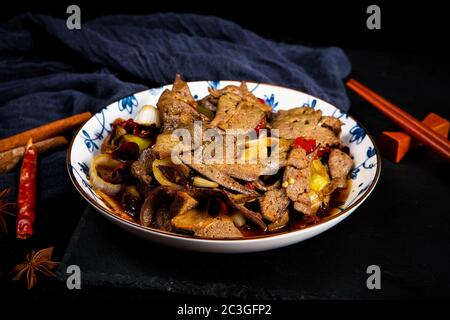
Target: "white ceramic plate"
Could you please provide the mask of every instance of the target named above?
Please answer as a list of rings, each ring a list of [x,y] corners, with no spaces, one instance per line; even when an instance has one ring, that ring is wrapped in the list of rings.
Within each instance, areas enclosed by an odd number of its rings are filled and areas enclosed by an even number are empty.
[[[339,208],[340,212],[328,217],[317,224],[300,230],[270,235],[265,235],[250,238],[231,240],[201,239],[144,227],[138,224],[127,221],[113,214],[104,202],[96,195],[89,182],[87,175],[92,158],[98,154],[103,140],[111,130],[111,123],[118,117],[126,119],[133,117],[143,105],[150,104],[155,106],[163,90],[172,87],[172,85],[146,90],[123,98],[109,105],[93,116],[78,132],[74,138],[68,150],[67,163],[69,175],[76,188],[85,199],[101,214],[106,218],[129,232],[149,240],[173,247],[198,251],[222,253],[238,253],[262,251],[282,247],[305,240],[323,232],[340,222],[352,213],[369,195],[375,186],[380,174],[380,157],[373,140],[364,128],[351,117],[330,104],[322,100],[298,91],[278,86],[248,82],[248,87],[256,96],[264,99],[275,111],[285,109],[302,106],[309,106],[321,110],[324,115],[332,115],[340,119],[345,124],[342,128],[342,139],[344,144],[349,147],[355,163],[355,167],[350,174],[352,179],[352,187],[346,202]],[[195,99],[200,99],[208,94],[208,87],[221,88],[229,84],[240,85],[235,81],[199,81],[187,83]]]

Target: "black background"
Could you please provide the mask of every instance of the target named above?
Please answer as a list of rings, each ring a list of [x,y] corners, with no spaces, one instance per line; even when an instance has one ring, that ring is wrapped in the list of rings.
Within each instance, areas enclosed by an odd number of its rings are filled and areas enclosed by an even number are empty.
[[[318,46],[341,46],[349,56],[353,66],[353,76],[420,119],[432,110],[449,119],[448,96],[450,65],[448,59],[448,43],[447,11],[441,3],[436,1],[419,2],[403,1],[390,2],[380,1],[363,1],[352,3],[341,1],[279,1],[251,2],[237,1],[116,1],[100,2],[91,0],[67,2],[39,1],[13,1],[0,15],[2,21],[26,12],[44,13],[63,18],[68,16],[65,12],[68,4],[78,4],[81,8],[82,22],[100,15],[119,14],[147,14],[160,11],[191,12],[219,16],[233,21],[266,37],[280,41]],[[406,156],[400,165],[395,165],[384,157],[381,180],[372,196],[358,213],[351,217],[338,229],[331,231],[330,237],[344,231],[352,232],[352,227],[375,232],[378,236],[373,238],[368,249],[376,251],[375,255],[396,267],[400,275],[404,271],[409,277],[388,275],[399,290],[397,295],[378,293],[372,294],[372,298],[450,298],[449,251],[450,239],[448,233],[450,226],[448,205],[449,183],[448,163],[426,150],[419,149]],[[150,300],[157,299],[187,301],[194,298],[184,295],[87,287],[79,293],[69,292],[60,284],[45,281],[32,292],[25,292],[20,286],[2,282],[12,296],[19,295],[34,299],[83,298],[87,301],[99,299]],[[61,256],[85,204],[78,196],[74,196],[67,216],[73,217],[63,222],[57,222],[57,214],[48,213],[54,220],[43,227],[49,231],[48,238],[39,242],[48,245],[58,243],[57,258]],[[382,130],[397,130],[396,126],[350,92],[352,104],[351,114],[362,121],[376,139]],[[371,4],[378,4],[381,9],[382,30],[367,30],[366,25],[366,7]],[[363,261],[370,263],[373,256],[369,250]],[[63,204],[48,204],[49,208]],[[205,303],[213,301],[202,298]],[[321,290],[327,289],[325,282]]]
[[[326,46],[337,46],[354,49],[364,49],[380,51],[415,52],[432,55],[449,53],[446,39],[448,35],[448,11],[443,1],[425,1],[319,1],[313,0],[289,1],[285,0],[267,1],[239,1],[235,0],[219,1],[196,0],[192,1],[172,0],[149,0],[145,1],[131,0],[113,0],[107,1],[85,0],[81,1],[23,0],[9,1],[5,10],[0,11],[0,20],[6,20],[15,15],[29,12],[46,14],[63,18],[67,18],[66,10],[69,4],[78,4],[81,9],[81,19],[85,21],[101,15],[124,14],[141,15],[156,12],[188,12],[222,17],[236,22],[242,26],[270,38],[287,42]],[[377,4],[381,9],[382,30],[367,30],[366,25],[367,15],[366,10],[370,4]]]

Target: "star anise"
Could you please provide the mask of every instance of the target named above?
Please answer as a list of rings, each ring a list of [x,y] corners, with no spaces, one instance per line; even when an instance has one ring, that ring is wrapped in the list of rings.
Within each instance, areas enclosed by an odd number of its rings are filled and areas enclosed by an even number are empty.
[[[59,265],[59,262],[51,261],[52,251],[53,253],[53,247],[42,249],[36,252],[33,250],[27,254],[27,260],[17,265],[10,273],[16,274],[12,280],[16,281],[22,279],[26,274],[27,288],[29,289],[33,288],[36,284],[37,280],[37,274],[40,273],[48,277],[56,277],[52,270]]]
[[[9,194],[10,190],[11,189],[7,188],[1,191],[0,192],[0,231],[2,231],[7,234],[8,233],[7,224],[5,218],[6,215],[11,215],[11,216],[15,215],[12,212],[16,204],[12,203],[8,203],[6,199],[8,194]]]

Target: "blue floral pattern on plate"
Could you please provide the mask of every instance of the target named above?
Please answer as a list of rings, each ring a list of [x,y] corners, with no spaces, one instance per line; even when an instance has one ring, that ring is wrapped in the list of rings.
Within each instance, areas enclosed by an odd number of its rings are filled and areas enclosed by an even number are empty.
[[[367,157],[363,162],[356,166],[354,168],[350,173],[350,178],[354,180],[358,177],[357,176],[361,169],[365,169],[367,170],[371,169],[375,167],[377,163],[375,162],[369,162],[370,159],[376,155],[376,151],[375,148],[370,146],[367,150],[366,155]]]
[[[343,117],[348,118],[348,114],[339,109],[336,109],[332,114],[332,116],[337,117],[335,118],[341,119]]]
[[[360,127],[359,124],[355,124],[350,130],[349,132],[351,136],[351,137],[349,141],[351,143],[356,142],[356,144],[360,144],[364,139],[366,136],[366,130],[365,132],[364,128]]]
[[[318,100],[314,99],[311,102],[311,103],[308,101],[302,104],[304,105],[301,106],[305,107],[309,107],[313,109],[317,108],[316,107],[317,101]]]
[[[87,148],[91,153],[97,150],[99,150],[99,146],[96,142],[103,140],[105,132],[106,134],[110,133],[110,130],[106,128],[106,123],[105,116],[104,112],[107,111],[107,107],[99,112],[94,116],[100,125],[100,127],[99,131],[95,131],[92,135],[92,138],[91,136],[85,129],[81,130],[81,134],[82,134],[84,140],[84,144],[85,144]],[[111,123],[109,126],[111,127]]]
[[[99,149],[98,145],[95,142],[96,138],[91,138],[91,137],[87,131],[83,130],[81,131],[84,138],[84,142],[87,148],[90,152],[94,152],[94,151]]]
[[[133,108],[138,106],[138,102],[135,96],[134,95],[130,95],[119,100],[118,103],[119,111],[121,111],[125,110],[130,114],[134,113],[133,112]]]
[[[89,168],[86,163],[83,162],[79,163],[81,162],[78,163],[79,169],[78,171],[74,166],[70,166],[73,173],[80,179],[82,184],[94,198],[94,199],[99,200],[99,198],[96,194],[91,185],[89,181]]]
[[[272,107],[272,111],[273,110],[275,111],[277,107],[279,102],[275,100],[275,95],[273,93],[269,95],[271,96],[265,95],[264,96],[264,102],[268,105]]]
[[[218,89],[220,85],[220,81],[209,81],[207,82],[209,87],[209,88],[214,89]]]

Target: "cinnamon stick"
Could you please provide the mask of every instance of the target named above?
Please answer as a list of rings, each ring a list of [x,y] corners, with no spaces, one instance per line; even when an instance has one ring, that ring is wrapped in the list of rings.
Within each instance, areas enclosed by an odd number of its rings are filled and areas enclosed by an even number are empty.
[[[6,151],[0,153],[0,173],[6,173],[14,169],[19,162],[22,158],[26,148],[25,146],[22,146]],[[68,143],[67,139],[62,136],[58,136],[53,138],[47,139],[36,143],[35,146],[39,154],[43,153],[50,150],[67,144]]]
[[[31,137],[35,143],[43,140],[57,136],[65,132],[76,128],[88,120],[92,116],[90,112],[85,112],[66,118],[61,119],[41,126],[30,130],[28,130],[10,137],[6,138],[0,140],[0,152],[6,151],[14,148],[26,145],[27,142]]]

